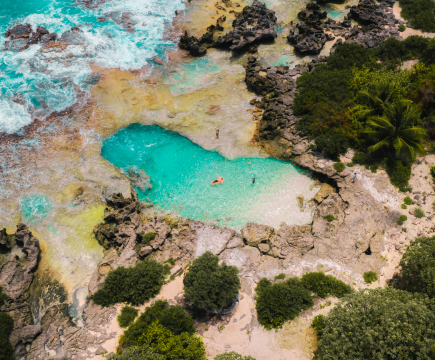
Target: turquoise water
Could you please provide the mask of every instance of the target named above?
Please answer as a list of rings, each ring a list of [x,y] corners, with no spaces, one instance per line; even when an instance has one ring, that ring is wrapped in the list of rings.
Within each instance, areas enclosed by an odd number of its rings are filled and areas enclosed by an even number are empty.
[[[46,50],[37,44],[22,52],[0,51],[0,132],[13,133],[32,121],[31,113],[34,117],[42,119],[53,111],[60,111],[75,103],[77,99],[77,89],[86,90],[95,80],[91,75],[90,63],[94,63],[105,68],[120,68],[124,70],[138,69],[148,64],[154,56],[164,59],[166,50],[176,45],[165,37],[165,29],[171,26],[175,11],[184,10],[184,3],[180,0],[108,0],[91,9],[79,5],[82,1],[70,0],[22,0],[18,1],[1,1],[0,10],[0,49],[4,49],[6,30],[20,23],[29,23],[34,31],[38,25],[44,26],[51,32],[57,32],[58,38],[73,26],[78,26],[84,33],[74,36],[65,49]],[[123,13],[127,14],[134,30],[132,34],[119,21]],[[25,101],[24,106],[12,101],[17,96]],[[99,22],[98,17],[106,17],[106,22]]]
[[[213,151],[207,151],[183,136],[163,129],[157,126],[148,126],[134,124],[119,131],[103,143],[102,156],[126,173],[131,169],[138,171],[142,168],[151,178],[152,189],[145,190],[137,189],[140,200],[152,202],[165,210],[177,210],[181,216],[199,220],[209,220],[214,223],[239,229],[247,222],[252,221],[279,226],[282,220],[288,223],[307,222],[305,218],[300,221],[295,219],[302,214],[296,204],[296,194],[292,191],[302,185],[308,188],[306,173],[298,169],[290,163],[270,158],[239,158],[230,160]],[[220,176],[224,177],[224,183],[216,185],[209,184]],[[251,181],[252,175],[256,178],[255,185]],[[298,184],[291,185],[291,180],[295,180]]]
[[[20,201],[21,209],[21,214],[27,222],[36,222],[40,219],[48,217],[50,211],[54,210],[53,203],[45,196],[41,194],[35,194],[37,195],[26,196],[22,197]]]

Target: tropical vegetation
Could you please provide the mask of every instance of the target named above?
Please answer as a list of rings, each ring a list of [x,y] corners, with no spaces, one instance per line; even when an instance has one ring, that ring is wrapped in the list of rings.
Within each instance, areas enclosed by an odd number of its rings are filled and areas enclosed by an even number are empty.
[[[117,319],[118,323],[121,328],[125,328],[127,327],[134,321],[138,314],[138,310],[130,306],[125,306],[121,309],[121,313],[118,315]]]
[[[0,312],[0,360],[15,360],[13,348],[9,340],[9,337],[12,331],[14,326],[14,322],[12,317],[8,313],[4,312]]]

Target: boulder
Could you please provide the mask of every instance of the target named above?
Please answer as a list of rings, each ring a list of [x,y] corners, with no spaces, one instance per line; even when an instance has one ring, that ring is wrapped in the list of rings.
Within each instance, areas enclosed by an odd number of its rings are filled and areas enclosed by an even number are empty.
[[[215,254],[220,254],[226,247],[231,238],[235,235],[235,231],[231,229],[225,228],[220,228],[216,226],[208,225],[196,227],[197,240],[197,244],[195,256],[196,257],[200,256],[207,251],[210,251]]]
[[[256,246],[261,243],[265,243],[269,241],[275,230],[271,227],[266,225],[261,225],[254,223],[246,223],[241,231],[243,238],[249,246]]]
[[[41,325],[30,325],[23,327],[23,328],[21,332],[21,340],[25,343],[30,343],[42,332],[42,328]]]
[[[10,246],[7,233],[5,228],[2,230],[0,230],[0,249],[2,249],[6,250],[10,248]]]
[[[303,195],[299,195],[296,197],[298,204],[298,205],[301,209],[303,207],[304,199]]]
[[[314,197],[314,199],[317,203],[321,204],[320,203],[331,194],[335,192],[335,189],[330,185],[326,183],[323,183],[320,189]]]

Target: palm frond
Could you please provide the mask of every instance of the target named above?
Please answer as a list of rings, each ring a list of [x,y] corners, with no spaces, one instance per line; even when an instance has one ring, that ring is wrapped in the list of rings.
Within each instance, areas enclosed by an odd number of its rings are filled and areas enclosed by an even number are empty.
[[[375,144],[369,147],[368,146],[368,151],[371,152],[373,152],[379,149],[384,146],[388,146],[391,145],[392,138],[391,137],[387,137]]]
[[[405,161],[411,162],[415,160],[415,156],[416,156],[414,148],[401,138],[400,137],[396,137],[393,141],[392,145],[395,149],[397,155],[401,156]]]

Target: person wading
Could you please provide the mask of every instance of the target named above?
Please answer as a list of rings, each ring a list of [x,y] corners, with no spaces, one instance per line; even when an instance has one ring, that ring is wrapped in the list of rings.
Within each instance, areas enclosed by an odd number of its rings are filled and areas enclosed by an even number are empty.
[[[220,129],[216,128],[216,139],[219,139],[219,130]]]

